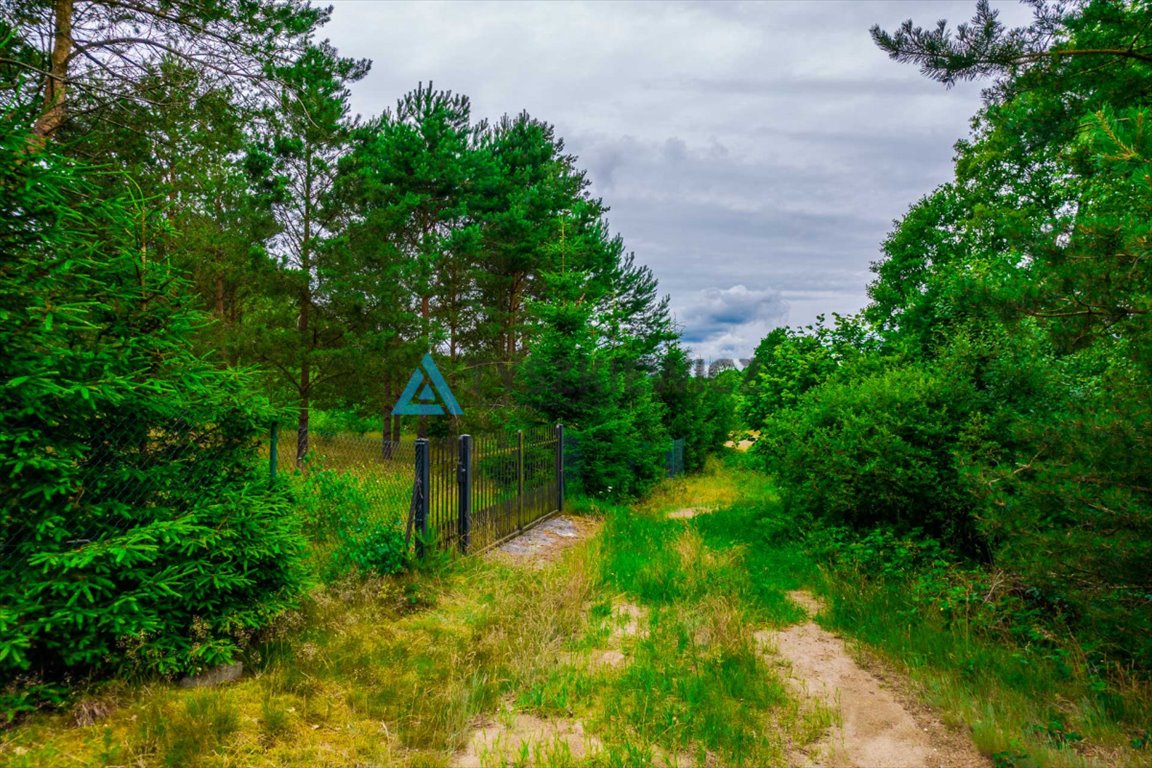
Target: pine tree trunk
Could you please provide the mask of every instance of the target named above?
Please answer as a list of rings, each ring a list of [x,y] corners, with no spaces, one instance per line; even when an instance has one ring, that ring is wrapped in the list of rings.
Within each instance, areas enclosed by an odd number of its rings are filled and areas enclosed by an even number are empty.
[[[222,322],[227,322],[227,318],[225,301],[225,288],[223,276],[218,274],[215,279],[215,296],[216,312],[218,319]]]
[[[46,78],[43,111],[34,123],[33,134],[38,138],[41,145],[49,139],[64,122],[66,116],[65,105],[68,60],[74,44],[72,37],[73,0],[55,0],[53,8],[54,20],[53,46],[50,57],[48,73]]]
[[[297,437],[297,446],[296,465],[298,468],[302,467],[303,463],[309,449],[309,402],[307,397],[301,399],[298,414]]]
[[[298,421],[297,448],[297,466],[301,466],[309,450],[310,366],[310,356],[314,346],[314,338],[310,337],[311,325],[312,294],[311,248],[313,232],[312,209],[312,198],[313,188],[311,147],[309,146],[305,155],[305,183],[302,218],[303,232],[300,247],[300,264],[304,279],[300,295],[300,312],[298,328],[301,357],[299,392],[300,399]]]

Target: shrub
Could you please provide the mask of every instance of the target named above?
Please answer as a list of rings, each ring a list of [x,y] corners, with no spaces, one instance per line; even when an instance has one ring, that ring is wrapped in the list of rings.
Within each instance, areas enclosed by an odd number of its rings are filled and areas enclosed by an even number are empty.
[[[341,578],[354,570],[362,574],[385,575],[402,571],[408,562],[407,544],[398,518],[369,498],[361,481],[351,474],[312,465],[306,475],[298,475],[294,495],[308,534],[321,554],[319,572],[328,580]]]
[[[188,292],[162,261],[142,259],[135,214],[120,200],[101,200],[82,180],[80,171],[46,151],[30,162],[25,137],[0,120],[0,319],[0,498],[0,690],[8,691],[0,705],[5,713],[35,704],[29,692],[59,693],[68,678],[130,668],[173,675],[231,661],[247,635],[293,603],[303,583],[300,525],[282,493],[270,489],[255,465],[255,445],[271,414],[244,372],[220,370],[194,356],[189,341],[203,319],[184,303]]]
[[[974,547],[973,502],[956,457],[956,447],[963,438],[976,393],[964,381],[950,380],[929,367],[908,367],[877,374],[856,383],[826,383],[803,396],[794,408],[777,412],[767,420],[755,449],[762,454],[777,478],[788,510],[835,524],[865,527],[887,524],[903,530],[918,528]]]

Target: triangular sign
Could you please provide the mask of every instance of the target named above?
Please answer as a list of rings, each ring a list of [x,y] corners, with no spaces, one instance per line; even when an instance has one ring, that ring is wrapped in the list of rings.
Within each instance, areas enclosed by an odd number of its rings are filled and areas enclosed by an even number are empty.
[[[426,353],[418,367],[413,373],[406,387],[392,411],[393,415],[407,415],[430,416],[449,414],[456,416],[462,415],[462,411],[446,382],[436,365],[430,353]]]

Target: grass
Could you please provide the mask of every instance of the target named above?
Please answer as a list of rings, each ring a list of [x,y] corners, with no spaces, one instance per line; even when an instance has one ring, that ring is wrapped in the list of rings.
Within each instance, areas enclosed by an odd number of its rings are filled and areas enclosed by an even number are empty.
[[[830,578],[828,626],[862,641],[916,681],[928,700],[940,708],[949,720],[970,728],[976,746],[993,757],[998,768],[1045,766],[1077,768],[1084,766],[1145,766],[1152,762],[1152,748],[1132,746],[1152,724],[1152,688],[1125,677],[1101,678],[1078,656],[1071,638],[1055,650],[1009,646],[965,631],[965,627],[909,605],[907,590],[898,585]]]
[[[904,673],[927,701],[938,707],[946,721],[970,731],[977,747],[992,758],[996,768],[1143,766],[1152,764],[1152,686],[1121,673],[1105,679],[1087,664],[1072,638],[1061,638],[1054,647],[1012,647],[973,631],[963,617],[948,622],[940,613],[913,602],[909,580],[877,580],[857,572],[834,572],[817,563],[804,551],[802,536],[772,493],[737,500],[721,513],[695,519],[705,541],[718,550],[743,549],[753,585],[754,601],[763,608],[763,618],[787,618],[790,604],[780,605],[781,590],[805,587],[822,595],[829,606],[820,623],[858,642],[866,661],[877,660]]]
[[[511,565],[489,558],[469,558],[400,577],[339,583],[314,592],[304,609],[284,618],[248,659],[242,681],[215,689],[183,689],[165,683],[117,684],[93,691],[68,712],[38,715],[0,735],[0,763],[9,766],[450,766],[480,721],[510,727],[518,716],[579,724],[601,749],[580,758],[560,739],[523,745],[514,755],[487,755],[483,764],[623,767],[665,765],[785,766],[792,750],[816,740],[834,719],[828,709],[796,699],[758,649],[753,630],[788,625],[804,618],[786,592],[803,587],[822,594],[830,607],[821,622],[862,644],[863,652],[902,670],[950,722],[970,728],[977,745],[1001,767],[1147,765],[1149,752],[1129,745],[1151,726],[1148,688],[1114,679],[1101,681],[1071,653],[1057,659],[989,641],[910,605],[906,586],[829,572],[811,559],[765,478],[745,468],[713,466],[703,475],[664,483],[652,497],[630,508],[580,500],[576,511],[603,520],[600,534],[542,568]],[[667,512],[689,506],[717,511],[688,519],[667,519]]]
[[[671,485],[638,509],[582,503],[580,512],[604,518],[603,535],[569,549],[558,561],[539,569],[474,557],[401,577],[340,583],[314,592],[303,611],[287,616],[246,661],[247,674],[240,682],[213,689],[184,689],[162,683],[121,684],[92,692],[71,712],[38,715],[0,735],[0,763],[13,766],[449,766],[480,720],[521,714],[577,722],[604,748],[580,762],[560,743],[525,746],[519,762],[552,765],[648,766],[657,759],[690,758],[694,764],[782,766],[788,746],[813,739],[828,722],[829,713],[790,699],[777,674],[761,658],[751,633],[765,612],[755,604],[742,549],[714,549],[693,526],[663,518],[666,511],[703,497],[722,504],[737,496],[732,479],[713,475]],[[608,653],[620,654],[623,664],[598,663]]]

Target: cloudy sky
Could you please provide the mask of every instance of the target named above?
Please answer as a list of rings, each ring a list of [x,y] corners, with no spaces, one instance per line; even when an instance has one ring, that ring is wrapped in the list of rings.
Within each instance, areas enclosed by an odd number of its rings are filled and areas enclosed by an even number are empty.
[[[555,125],[609,207],[610,225],[657,275],[689,345],[699,357],[746,357],[771,327],[812,323],[818,314],[852,313],[865,305],[869,268],[886,233],[912,202],[949,177],[952,148],[980,103],[979,84],[946,89],[921,77],[913,66],[893,63],[871,43],[867,29],[876,22],[889,29],[910,17],[922,25],[970,19],[975,0],[622,3],[595,2],[415,3],[338,0],[326,33],[344,55],[373,59],[372,73],[353,88],[353,107],[360,114],[375,115],[421,81],[470,96],[476,119],[526,111]],[[992,0],[1008,23],[1025,23],[1028,11],[1012,2]]]

